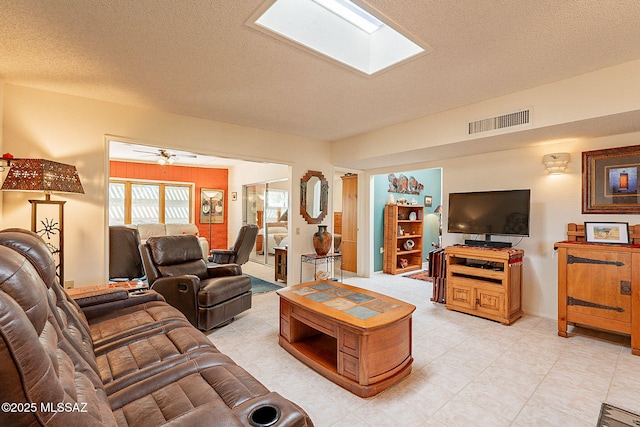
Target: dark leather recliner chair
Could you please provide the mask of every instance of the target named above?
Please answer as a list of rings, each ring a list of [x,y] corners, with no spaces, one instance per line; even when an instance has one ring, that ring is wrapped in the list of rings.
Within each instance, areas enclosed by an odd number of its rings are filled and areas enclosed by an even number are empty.
[[[202,257],[201,249],[196,236],[190,235],[150,237],[140,248],[144,268],[151,288],[163,296],[169,304],[181,311],[193,325],[202,330],[209,330],[230,320],[236,315],[251,308],[251,279],[242,273],[241,266],[234,264],[217,265],[208,267]]]
[[[222,264],[234,263],[240,265],[246,263],[249,259],[250,254],[255,244],[258,232],[258,227],[254,224],[248,224],[242,226],[239,231],[234,245],[229,250],[219,249],[214,249],[210,250],[210,254],[209,261]]]
[[[144,277],[144,270],[139,250],[140,242],[139,231],[135,228],[124,226],[109,226],[109,280],[130,280]]]

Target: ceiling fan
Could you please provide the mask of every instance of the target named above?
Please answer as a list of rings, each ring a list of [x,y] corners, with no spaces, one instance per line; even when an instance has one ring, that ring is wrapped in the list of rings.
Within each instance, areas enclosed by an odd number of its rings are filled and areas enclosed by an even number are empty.
[[[158,157],[156,161],[159,165],[173,165],[178,157],[175,153],[171,153],[167,150],[163,149],[158,149],[158,151],[156,152],[140,150],[133,150],[133,151],[142,153],[146,153],[149,155],[157,156]],[[183,153],[178,156],[185,157],[196,158],[198,155],[192,154]]]

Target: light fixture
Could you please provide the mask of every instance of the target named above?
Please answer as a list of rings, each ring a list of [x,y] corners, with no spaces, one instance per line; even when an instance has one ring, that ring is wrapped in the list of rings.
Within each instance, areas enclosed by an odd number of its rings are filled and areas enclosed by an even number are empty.
[[[173,165],[175,162],[175,154],[170,154],[167,150],[161,149],[160,148],[159,153],[155,154],[158,156],[157,163],[162,166],[167,165]]]
[[[80,181],[76,167],[74,166],[43,159],[11,159],[10,168],[2,187],[2,191],[45,192],[45,200],[29,200],[32,206],[31,219],[31,230],[35,232],[42,237],[53,254],[58,260],[56,267],[56,272],[61,285],[64,285],[64,201],[51,200],[51,192],[70,193],[79,193],[84,194],[84,190]],[[41,214],[44,210],[42,217],[38,217],[38,207],[42,207]],[[50,209],[47,205],[57,207],[57,215],[54,209]]]
[[[369,34],[371,34],[384,26],[384,23],[350,1],[346,0],[312,0],[316,3],[322,6],[336,15]]]
[[[544,156],[543,159],[543,163],[545,166],[545,168],[549,174],[561,174],[565,173],[565,170],[570,159],[570,153],[552,153]]]

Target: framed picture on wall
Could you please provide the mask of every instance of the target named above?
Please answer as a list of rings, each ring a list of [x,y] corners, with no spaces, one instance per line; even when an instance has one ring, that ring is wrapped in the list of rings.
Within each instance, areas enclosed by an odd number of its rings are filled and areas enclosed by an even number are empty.
[[[583,186],[582,191],[583,213],[634,214],[640,213],[640,189],[638,181],[640,166],[640,146],[631,146],[618,148],[582,152]]]
[[[206,224],[213,223],[224,223],[224,190],[218,189],[201,188],[200,197],[200,223]]]
[[[427,207],[432,207],[432,196],[425,196],[424,199],[424,206]]]

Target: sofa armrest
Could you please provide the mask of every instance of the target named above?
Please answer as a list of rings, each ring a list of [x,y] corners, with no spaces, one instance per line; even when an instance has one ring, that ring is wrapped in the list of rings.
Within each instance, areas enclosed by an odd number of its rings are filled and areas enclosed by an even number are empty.
[[[242,270],[240,265],[234,264],[217,264],[219,265],[209,266],[207,269],[209,277],[210,278],[242,275]]]
[[[229,249],[214,249],[210,251],[211,256],[209,257],[209,261],[214,262],[220,264],[226,264],[232,262],[235,258],[236,255],[234,251]]]
[[[127,290],[122,288],[105,288],[107,289],[93,290],[89,290],[82,292],[76,293],[71,296],[81,308],[84,308],[90,306],[103,304],[127,299],[129,295]]]
[[[146,291],[136,294],[130,294],[125,290],[121,288],[112,288],[118,291],[123,291],[127,294],[126,297],[119,299],[114,298],[108,301],[105,299],[100,303],[89,305],[81,306],[83,312],[88,320],[97,317],[106,315],[114,311],[140,304],[144,304],[153,301],[164,301],[164,298],[155,291]]]
[[[197,294],[200,289],[201,281],[196,275],[179,275],[181,276],[163,277],[159,278],[154,281],[151,287],[152,289],[162,295],[169,304],[184,314],[192,325],[198,327],[198,313]]]

